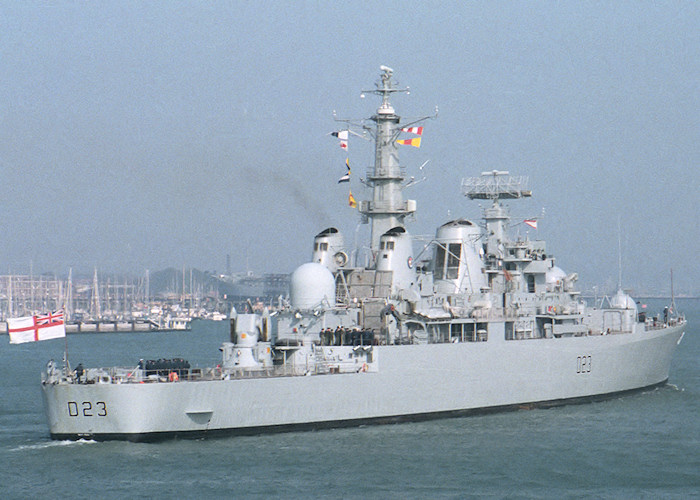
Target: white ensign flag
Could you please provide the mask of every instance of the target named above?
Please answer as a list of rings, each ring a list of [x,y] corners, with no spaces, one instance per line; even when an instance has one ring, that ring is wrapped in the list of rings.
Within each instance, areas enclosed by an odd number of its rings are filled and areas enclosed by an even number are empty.
[[[63,311],[58,311],[50,314],[16,318],[7,320],[10,343],[15,344],[66,337]]]

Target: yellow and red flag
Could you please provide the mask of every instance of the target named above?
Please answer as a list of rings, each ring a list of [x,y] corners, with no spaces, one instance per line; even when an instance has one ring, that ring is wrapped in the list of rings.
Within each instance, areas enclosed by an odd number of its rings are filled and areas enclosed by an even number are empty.
[[[357,205],[356,201],[350,190],[349,194],[348,201],[349,206],[356,209]]]
[[[406,139],[400,139],[396,141],[399,144],[404,145],[408,145],[416,147],[420,147],[421,143],[421,137],[416,137],[418,138]]]

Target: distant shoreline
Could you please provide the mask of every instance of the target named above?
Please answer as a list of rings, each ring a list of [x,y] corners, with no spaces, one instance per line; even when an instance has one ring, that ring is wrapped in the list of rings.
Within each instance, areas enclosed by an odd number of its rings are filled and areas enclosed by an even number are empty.
[[[640,295],[632,294],[632,297],[638,300],[649,300],[647,299],[661,300],[661,299],[670,301],[671,299],[670,295]],[[700,299],[700,296],[695,296],[684,295],[680,296],[675,296],[674,299],[677,300],[696,300]],[[592,295],[583,295],[582,293],[581,297],[584,298],[589,299],[596,298]],[[598,298],[602,298],[603,296],[599,294]]]
[[[658,295],[636,295],[635,298],[642,299],[666,299],[670,300],[671,298],[670,296]],[[700,299],[700,296],[675,296],[674,299],[677,300],[695,300]]]

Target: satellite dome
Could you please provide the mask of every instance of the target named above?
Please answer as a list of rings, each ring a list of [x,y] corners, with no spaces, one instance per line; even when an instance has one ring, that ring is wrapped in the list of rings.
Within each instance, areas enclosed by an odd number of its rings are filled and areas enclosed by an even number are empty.
[[[624,292],[623,290],[619,289],[617,293],[613,296],[610,302],[611,303],[611,307],[621,309],[630,309],[637,310],[637,306],[633,298]]]
[[[319,263],[312,262],[301,265],[292,273],[290,280],[290,299],[292,307],[298,309],[311,309],[319,305],[323,302],[327,302],[331,305],[335,304],[335,282],[334,277],[330,270],[325,266]]]
[[[566,277],[566,273],[560,268],[555,265],[546,271],[546,285],[555,285],[558,283],[563,281]]]

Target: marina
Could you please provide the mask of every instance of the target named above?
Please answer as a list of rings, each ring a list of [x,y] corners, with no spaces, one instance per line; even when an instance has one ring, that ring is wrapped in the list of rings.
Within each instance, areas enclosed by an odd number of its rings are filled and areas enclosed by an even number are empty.
[[[226,274],[218,275],[183,268],[180,272],[173,269],[155,273],[153,279],[148,271],[141,277],[107,275],[100,278],[96,268],[91,277],[73,278],[72,269],[64,279],[51,274],[33,275],[0,275],[0,334],[7,334],[7,318],[27,316],[48,311],[64,310],[66,315],[66,330],[67,334],[84,333],[190,330],[192,320],[225,321],[232,306],[240,307],[250,301],[259,310],[279,295],[280,290],[288,287],[289,275],[268,275],[258,276],[251,273],[232,273],[229,268]]]

